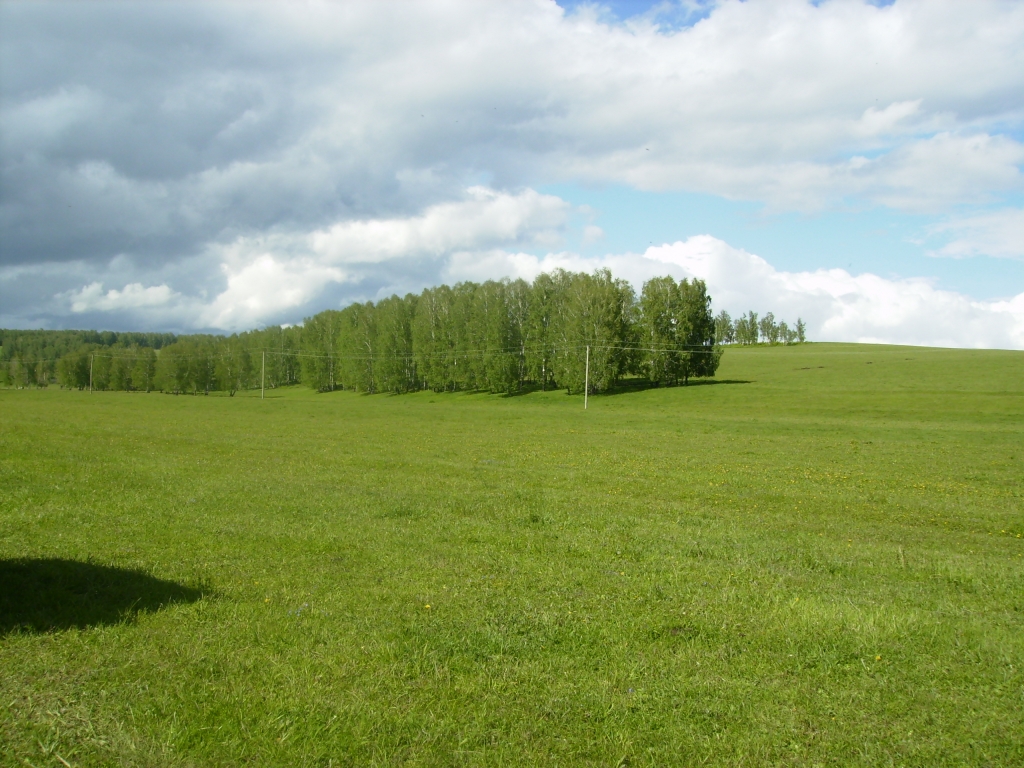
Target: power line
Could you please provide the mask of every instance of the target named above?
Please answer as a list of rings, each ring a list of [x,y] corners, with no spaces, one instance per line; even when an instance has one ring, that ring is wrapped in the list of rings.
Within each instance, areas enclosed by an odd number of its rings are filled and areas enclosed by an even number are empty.
[[[365,354],[356,355],[335,353],[320,354],[300,351],[253,348],[237,352],[220,352],[181,354],[174,351],[175,358],[181,360],[239,359],[246,355],[267,354],[285,358],[343,360],[365,360],[400,359],[411,360],[435,358],[459,358],[492,355],[524,355],[549,353],[582,352],[588,347],[595,350],[610,350],[630,352],[655,352],[665,353],[689,351],[713,352],[722,345],[669,345],[661,347],[642,347],[629,345],[593,344],[552,344],[548,345],[520,346],[489,349],[472,349],[466,350],[455,348],[430,352],[421,352]],[[93,352],[68,352],[61,356],[40,358],[22,358],[15,355],[0,362],[15,362],[22,364],[52,363],[71,355],[89,354],[91,358],[132,361],[136,362],[146,353],[128,354],[108,354]],[[153,350],[158,358],[163,350]]]

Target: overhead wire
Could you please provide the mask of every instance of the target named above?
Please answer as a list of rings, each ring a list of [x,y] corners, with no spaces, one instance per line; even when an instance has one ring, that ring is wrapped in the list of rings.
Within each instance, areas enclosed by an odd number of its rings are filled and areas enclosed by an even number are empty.
[[[362,360],[396,359],[455,358],[508,354],[520,354],[561,353],[573,351],[582,352],[589,346],[591,350],[613,350],[617,351],[666,353],[690,351],[714,351],[719,345],[675,345],[659,347],[580,343],[507,347],[490,349],[451,349],[428,352],[418,352],[367,354],[314,353],[290,350],[268,349],[258,347],[235,352],[222,352],[182,354],[175,352],[176,358],[185,360],[238,358],[246,354],[250,356],[264,354],[303,359]],[[0,362],[17,362],[23,364],[53,363],[69,355],[78,354],[113,360],[139,360],[140,354],[114,354],[99,352],[70,352],[58,357],[32,358],[17,357],[16,353],[9,358],[0,358]],[[158,357],[161,350],[154,349]]]

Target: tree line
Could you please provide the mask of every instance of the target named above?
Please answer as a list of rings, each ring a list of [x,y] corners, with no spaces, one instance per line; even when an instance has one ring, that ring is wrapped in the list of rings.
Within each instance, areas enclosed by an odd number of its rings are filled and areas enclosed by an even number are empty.
[[[22,330],[0,329],[0,386],[26,387],[31,386],[45,386],[58,381],[58,364],[62,357],[87,349],[115,354],[127,349],[138,348],[158,350],[177,341],[178,337],[170,333],[156,333],[68,330]]]
[[[639,298],[627,281],[615,279],[607,269],[588,274],[558,270],[540,275],[531,283],[520,279],[444,285],[424,290],[421,294],[353,304],[343,310],[322,312],[305,320],[302,337],[303,382],[317,390],[349,389],[362,392],[384,392],[480,390],[512,394],[528,385],[582,392],[587,381],[591,392],[605,391],[626,375],[644,376],[656,385],[686,384],[691,377],[714,376],[722,352],[716,343],[710,299],[703,281],[656,278],[645,283]]]
[[[61,357],[56,364],[56,383],[65,388],[136,391],[161,391],[175,394],[208,393],[213,390],[225,390],[230,394],[262,384],[272,387],[300,383],[299,355],[301,328],[275,326],[229,336],[201,335],[180,336],[160,349],[138,345],[105,348],[87,344]]]
[[[588,381],[591,393],[607,390],[627,375],[645,378],[654,386],[686,385],[690,378],[715,376],[724,344],[787,343],[805,340],[802,320],[792,329],[769,313],[760,319],[753,311],[733,321],[725,310],[714,317],[704,281],[664,277],[647,280],[638,296],[630,285],[604,269],[591,274],[555,270],[534,279],[458,283],[318,313],[297,326],[268,328],[227,336],[64,331],[0,331],[0,385],[41,387],[54,382],[63,387],[198,394],[302,383],[318,391],[346,389],[365,393],[476,390],[510,394],[532,387],[580,393]]]
[[[794,326],[790,327],[785,321],[777,321],[773,313],[769,312],[759,319],[758,314],[752,311],[740,316],[734,321],[726,310],[722,310],[715,318],[715,326],[716,342],[720,344],[787,344],[802,343],[806,341],[806,325],[802,319],[798,318]]]
[[[227,337],[212,335],[178,335],[167,333],[19,330],[0,329],[0,387],[44,387],[54,383],[66,388],[111,390],[179,392],[245,388],[260,384],[259,369],[253,374],[252,354],[260,356],[263,350],[270,351],[265,368],[265,380],[269,386],[299,383],[299,328],[269,327]]]

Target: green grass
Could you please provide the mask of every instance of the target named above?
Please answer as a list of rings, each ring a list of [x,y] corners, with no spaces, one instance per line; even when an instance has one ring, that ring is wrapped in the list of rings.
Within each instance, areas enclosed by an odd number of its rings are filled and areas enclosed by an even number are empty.
[[[0,391],[0,762],[7,765],[318,766],[627,765],[1024,765],[1024,353],[813,344],[788,348],[729,349],[714,384],[592,397],[589,410],[560,391],[507,398],[478,394],[367,396],[290,389],[232,398],[48,391]]]

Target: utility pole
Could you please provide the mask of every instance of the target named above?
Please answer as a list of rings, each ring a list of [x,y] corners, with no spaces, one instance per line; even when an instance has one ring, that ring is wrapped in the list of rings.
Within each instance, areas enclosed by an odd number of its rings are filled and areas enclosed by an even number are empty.
[[[261,376],[261,400],[265,398],[265,349],[262,353]]]
[[[586,353],[585,380],[585,411],[588,405],[589,383],[589,356],[590,346],[587,344]]]
[[[90,366],[89,385],[89,389],[90,393],[93,392],[93,367],[94,355],[90,355]]]

